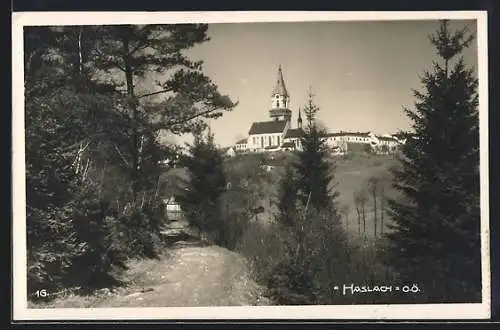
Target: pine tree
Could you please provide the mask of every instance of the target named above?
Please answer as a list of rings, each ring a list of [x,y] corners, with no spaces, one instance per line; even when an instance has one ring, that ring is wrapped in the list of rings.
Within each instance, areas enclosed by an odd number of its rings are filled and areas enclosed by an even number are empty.
[[[316,126],[315,117],[319,109],[314,103],[310,92],[308,104],[304,109],[307,121],[307,125],[304,136],[301,140],[302,150],[298,151],[296,160],[291,167],[287,169],[280,188],[280,215],[278,219],[286,226],[287,242],[286,247],[289,255],[277,267],[269,283],[272,294],[280,303],[293,304],[328,304],[336,299],[332,293],[333,282],[344,280],[344,274],[348,261],[345,232],[342,227],[340,215],[337,210],[336,198],[338,193],[333,191],[332,184],[334,167],[328,160],[328,150],[325,138],[325,132]]]
[[[391,263],[400,275],[401,280],[417,283],[428,301],[465,302],[479,301],[481,292],[479,182],[479,144],[477,79],[472,69],[466,67],[461,53],[473,40],[466,27],[450,34],[448,21],[442,21],[436,34],[430,36],[431,43],[436,47],[440,60],[435,62],[431,72],[425,72],[422,78],[424,92],[414,91],[416,99],[414,110],[404,109],[406,113],[413,122],[413,133],[406,133],[407,143],[402,147],[401,168],[394,171],[395,187],[401,191],[403,198],[389,201],[390,213],[395,224],[390,227],[395,230],[387,236],[391,243],[390,256]]]
[[[181,195],[176,197],[191,226],[198,228],[201,232],[211,235],[216,244],[224,245],[224,240],[221,221],[221,197],[226,188],[226,179],[223,166],[223,159],[221,154],[214,144],[213,135],[209,131],[206,137],[196,134],[195,140],[190,149],[190,155],[183,160],[182,165],[188,169],[190,178],[186,184],[187,188],[186,192]]]
[[[97,72],[112,81],[118,90],[124,85],[124,106],[127,111],[124,114],[130,122],[130,135],[129,148],[122,152],[129,165],[130,175],[134,196],[148,183],[142,176],[149,176],[148,169],[143,167],[146,145],[153,145],[160,130],[165,130],[174,134],[192,133],[196,130],[207,127],[204,119],[213,119],[221,117],[224,112],[232,110],[236,104],[231,101],[229,97],[221,94],[216,84],[202,72],[202,61],[190,61],[184,51],[196,45],[209,41],[206,24],[174,24],[170,25],[120,25],[96,27],[96,46],[93,50],[93,62]],[[142,81],[156,78],[159,74],[162,78],[154,89],[138,94],[137,85]]]
[[[316,113],[319,111],[319,107],[313,103],[313,94],[310,92],[308,103],[304,108],[304,112],[308,123],[306,127],[304,136],[301,139],[302,149],[297,153],[298,159],[294,166],[297,173],[298,196],[303,205],[307,205],[309,200],[310,206],[318,210],[329,209],[333,210],[335,197],[339,196],[337,192],[333,192],[331,185],[334,178],[333,171],[333,164],[329,162],[327,158],[329,153],[325,137],[325,132],[317,127],[315,120]]]

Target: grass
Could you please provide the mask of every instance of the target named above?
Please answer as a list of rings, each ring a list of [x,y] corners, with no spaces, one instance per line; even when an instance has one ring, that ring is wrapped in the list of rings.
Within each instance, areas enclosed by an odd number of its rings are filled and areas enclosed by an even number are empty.
[[[332,158],[335,164],[334,176],[335,176],[332,188],[339,192],[338,202],[340,206],[347,207],[348,211],[347,215],[343,220],[345,226],[351,235],[358,235],[357,215],[354,200],[354,193],[359,190],[368,190],[368,181],[372,176],[381,179],[383,183],[386,197],[391,198],[398,197],[398,192],[391,186],[391,179],[390,168],[396,166],[398,162],[393,155],[380,155],[360,153],[355,153],[345,157],[343,156]],[[259,215],[259,221],[268,222],[272,219],[276,209],[272,206],[272,201],[276,196],[280,178],[283,172],[284,165],[292,159],[292,155],[283,153],[278,153],[273,156],[262,154],[257,154],[239,155],[238,158],[234,158],[229,160],[233,165],[238,163],[253,162],[257,160],[263,160],[265,164],[270,163],[276,167],[270,172],[270,181],[260,181],[262,188],[265,192],[265,196],[261,202],[267,211]],[[367,236],[373,235],[374,230],[373,221],[373,200],[369,197],[365,206]],[[389,224],[388,215],[384,219],[385,224]],[[384,228],[384,233],[388,230]]]

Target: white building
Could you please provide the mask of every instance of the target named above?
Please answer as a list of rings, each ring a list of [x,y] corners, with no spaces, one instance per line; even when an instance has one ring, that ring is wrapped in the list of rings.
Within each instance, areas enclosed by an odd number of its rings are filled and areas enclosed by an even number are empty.
[[[235,156],[236,152],[235,153],[235,148],[233,147],[228,147],[223,150],[223,154],[228,157],[232,157]]]
[[[286,88],[282,72],[281,65],[278,70],[277,80],[275,85],[271,94],[271,107],[269,114],[271,120],[253,123],[250,128],[245,151],[246,150],[257,152],[264,152],[281,150],[285,147],[290,149],[295,148],[300,148],[300,138],[303,133],[302,128],[302,121],[300,111],[299,112],[297,123],[297,128],[292,128],[291,123],[292,111],[288,108],[289,104],[290,96]]]
[[[289,108],[290,96],[286,88],[281,67],[279,65],[276,83],[271,94],[271,107],[269,114],[271,120],[252,123],[248,133],[248,138],[242,139],[236,142],[233,147],[235,152],[264,152],[300,150],[302,148],[301,141],[303,134],[301,113],[299,108],[296,129],[291,126],[292,110]],[[336,133],[328,133],[326,136],[326,143],[334,154],[344,154],[351,150],[359,149],[363,150],[365,145],[370,145],[372,150],[377,152],[388,149],[394,151],[398,143],[405,143],[392,136],[377,136],[370,132],[347,132],[341,131]]]
[[[239,152],[243,152],[247,151],[248,139],[247,137],[236,142],[234,146],[235,151]]]

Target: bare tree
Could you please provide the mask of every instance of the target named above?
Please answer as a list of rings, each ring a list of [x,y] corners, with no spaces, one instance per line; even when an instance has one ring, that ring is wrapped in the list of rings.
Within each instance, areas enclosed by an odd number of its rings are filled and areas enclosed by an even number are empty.
[[[354,193],[354,202],[356,206],[356,209],[358,217],[358,232],[361,237],[361,220],[363,223],[363,235],[366,235],[366,222],[365,209],[367,198],[366,194],[364,190],[360,190]]]
[[[373,201],[374,210],[373,214],[374,226],[374,235],[376,238],[377,234],[377,195],[379,194],[380,178],[374,177],[370,177],[368,181],[368,185]]]
[[[346,231],[348,234],[349,230],[349,207],[348,205],[344,205],[340,208],[340,212],[344,217],[346,225]]]

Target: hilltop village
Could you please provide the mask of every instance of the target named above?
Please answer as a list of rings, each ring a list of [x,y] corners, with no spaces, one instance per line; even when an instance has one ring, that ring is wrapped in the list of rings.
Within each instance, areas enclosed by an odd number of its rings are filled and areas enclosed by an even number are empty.
[[[271,108],[269,111],[270,120],[257,122],[252,123],[248,132],[248,137],[240,140],[231,146],[223,149],[224,155],[231,156],[237,153],[289,151],[300,150],[301,148],[300,140],[304,132],[302,128],[302,115],[299,108],[296,127],[292,127],[292,111],[289,107],[290,96],[286,87],[281,66],[279,65],[276,82],[271,94]],[[352,132],[340,131],[338,132],[328,132],[326,135],[327,144],[333,154],[338,155],[343,155],[350,151],[369,151],[381,154],[393,153],[404,140],[400,139],[398,134],[377,135],[371,132]]]

